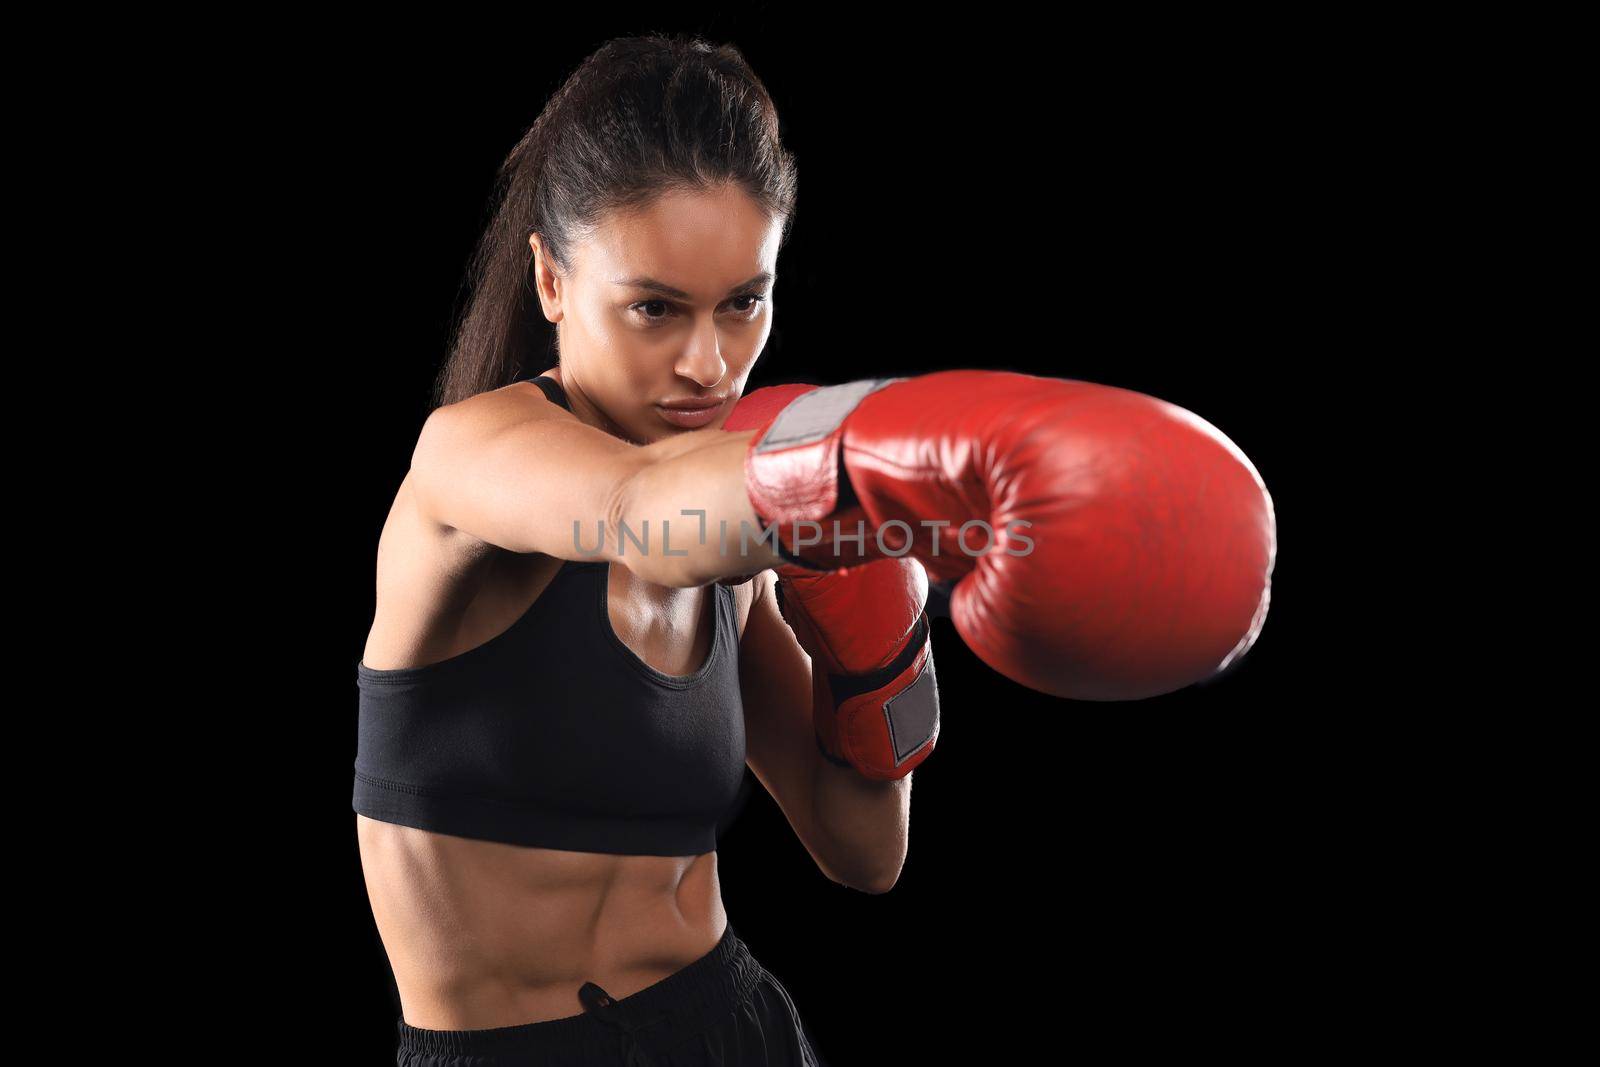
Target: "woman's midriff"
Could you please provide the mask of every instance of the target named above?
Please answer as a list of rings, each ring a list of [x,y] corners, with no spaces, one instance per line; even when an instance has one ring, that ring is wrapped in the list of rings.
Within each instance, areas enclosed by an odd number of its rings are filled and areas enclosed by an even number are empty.
[[[379,932],[394,970],[405,1022],[421,1029],[460,1030],[520,1025],[582,1014],[577,989],[589,980],[618,1000],[666,978],[714,949],[726,927],[714,852],[685,857],[623,856],[522,847],[449,836],[357,817],[357,830],[368,894]]]

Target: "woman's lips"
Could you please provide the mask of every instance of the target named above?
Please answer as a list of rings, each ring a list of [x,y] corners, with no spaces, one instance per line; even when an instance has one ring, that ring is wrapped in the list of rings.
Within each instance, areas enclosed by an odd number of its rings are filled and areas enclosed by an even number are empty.
[[[691,429],[704,427],[713,422],[724,406],[726,401],[702,408],[671,408],[655,404],[655,409],[664,420],[674,426]]]

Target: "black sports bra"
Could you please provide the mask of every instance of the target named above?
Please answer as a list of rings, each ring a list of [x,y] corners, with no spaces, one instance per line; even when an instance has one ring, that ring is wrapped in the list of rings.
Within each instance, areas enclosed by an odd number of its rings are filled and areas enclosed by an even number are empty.
[[[732,589],[714,584],[715,632],[707,660],[692,675],[668,676],[642,661],[612,630],[607,606],[608,561],[567,561],[522,617],[490,641],[444,661],[413,668],[373,670],[358,662],[359,720],[353,808],[370,818],[458,836],[522,845],[605,853],[688,856],[715,850],[718,833],[737,811],[748,787],[743,711],[738,676],[738,630]],[[569,408],[559,385],[549,378],[532,379],[552,400]]]

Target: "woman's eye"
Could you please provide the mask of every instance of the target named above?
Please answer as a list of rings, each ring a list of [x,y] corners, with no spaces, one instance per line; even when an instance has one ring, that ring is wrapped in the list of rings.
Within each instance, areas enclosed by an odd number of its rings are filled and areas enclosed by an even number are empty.
[[[652,300],[634,303],[629,308],[648,322],[661,322],[672,315],[672,306],[669,302],[661,300]],[[743,294],[730,300],[735,312],[745,318],[753,318],[760,305],[766,298],[764,294]]]

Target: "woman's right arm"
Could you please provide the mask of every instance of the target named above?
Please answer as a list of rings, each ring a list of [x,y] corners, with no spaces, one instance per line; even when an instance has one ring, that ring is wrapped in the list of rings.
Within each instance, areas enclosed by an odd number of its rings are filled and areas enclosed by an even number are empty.
[[[643,580],[666,586],[688,587],[781,565],[784,561],[754,537],[761,530],[745,489],[744,458],[755,431],[692,430],[643,446],[632,445],[584,423],[531,387],[493,390],[435,410],[425,422],[412,458],[411,483],[420,512],[443,531],[453,530],[516,553],[543,553],[560,559],[617,561]],[[670,556],[662,542],[663,521],[670,521]],[[747,553],[741,555],[740,522],[750,534]],[[727,529],[726,551],[720,530]]]

